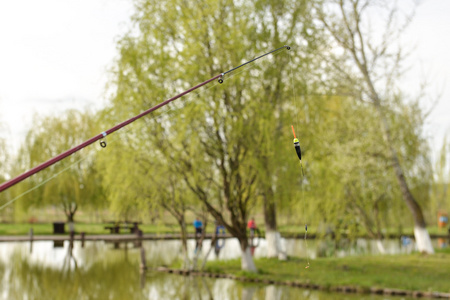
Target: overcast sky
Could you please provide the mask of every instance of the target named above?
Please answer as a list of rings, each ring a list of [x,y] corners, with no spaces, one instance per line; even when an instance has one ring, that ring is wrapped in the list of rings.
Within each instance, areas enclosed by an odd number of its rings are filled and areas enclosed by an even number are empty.
[[[104,92],[107,79],[107,70],[116,55],[115,42],[118,36],[126,30],[132,11],[131,1],[121,0],[16,0],[12,1],[0,0],[0,123],[3,123],[3,135],[7,137],[12,148],[16,151],[28,128],[32,125],[31,120],[34,113],[51,114],[70,108],[82,109],[88,106],[100,107],[105,103]]]
[[[28,128],[32,127],[31,119],[34,113],[51,114],[70,108],[82,109],[87,106],[101,107],[105,102],[104,90],[107,79],[107,69],[116,55],[115,40],[127,28],[132,10],[131,2],[124,0],[0,0],[0,124],[4,125],[0,130],[0,135],[6,137],[12,153],[17,150]],[[412,68],[404,85],[409,89],[416,89],[420,78],[426,76],[431,84],[429,91],[434,95],[441,93],[442,97],[427,122],[426,131],[435,150],[440,145],[444,134],[450,130],[450,4],[450,0],[426,0],[420,5],[407,37],[417,48],[410,60]],[[424,107],[430,107],[430,102],[424,101]]]
[[[450,40],[450,1],[446,0],[427,0],[421,2],[417,10],[416,15],[407,33],[411,44],[417,47],[408,62],[411,68],[404,80],[404,88],[410,90],[418,90],[417,86],[424,78],[429,83],[428,92],[428,96],[423,99],[423,107],[430,108],[430,103],[439,97],[439,101],[432,111],[426,125],[425,130],[430,139],[433,155],[440,150],[444,136],[450,134]],[[406,0],[399,0],[400,3]]]

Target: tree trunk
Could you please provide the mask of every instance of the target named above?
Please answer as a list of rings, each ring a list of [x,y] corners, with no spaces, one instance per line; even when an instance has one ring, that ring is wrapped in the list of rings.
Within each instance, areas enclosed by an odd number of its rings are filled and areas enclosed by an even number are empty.
[[[215,246],[215,244],[217,240],[217,230],[214,230],[213,236],[211,240],[210,247],[204,258],[203,262],[202,263],[201,270],[204,270],[204,268],[206,264],[206,262],[212,250]]]
[[[267,244],[267,258],[275,258],[277,257],[281,260],[285,260],[287,257],[281,246],[281,234],[277,231],[276,210],[276,205],[274,199],[274,194],[272,188],[268,188],[263,196],[264,200],[264,206],[265,228],[266,230],[265,237]]]
[[[238,237],[241,249],[241,268],[243,271],[254,272],[256,273],[257,271],[250,249],[248,238],[245,231],[244,230],[244,234]]]
[[[66,205],[66,203],[63,204],[64,213],[66,214],[67,219],[69,228],[69,232],[73,233],[74,231],[75,233],[74,222],[74,217],[77,210],[77,204],[73,202]]]
[[[381,105],[377,95],[375,93],[374,98],[375,106],[380,116],[383,129],[384,137],[389,148],[392,163],[399,186],[401,191],[402,197],[412,214],[415,225],[414,228],[414,234],[417,246],[419,252],[423,252],[432,254],[434,251],[429,234],[426,228],[425,220],[420,206],[415,199],[410,190],[406,181],[402,167],[401,167],[397,153],[393,146],[392,138],[389,125],[388,124],[385,116],[382,111]]]
[[[266,230],[265,236],[267,244],[267,257],[270,258],[274,258],[278,257],[279,260],[285,260],[287,259],[287,255],[285,249],[283,249],[283,244],[281,238],[282,240],[280,233],[277,231],[268,231]]]
[[[207,223],[207,219],[205,215],[202,219],[203,223],[203,226],[201,235],[199,239],[197,240],[196,238],[196,248],[192,263],[192,270],[197,270],[197,266],[199,258],[201,257],[202,251],[203,242],[205,238],[206,234]]]
[[[376,243],[377,247],[381,254],[385,254],[386,252],[385,248],[382,242],[383,237],[382,235],[380,222],[379,217],[379,211],[378,204],[381,198],[381,197],[375,201],[374,206],[374,217],[376,229]]]
[[[426,228],[425,227],[421,227],[416,225],[414,228],[414,234],[417,247],[418,251],[432,254],[434,253],[434,249],[431,242],[430,236]]]
[[[381,254],[385,254],[386,252],[386,251],[381,239],[376,239],[376,245],[378,249]]]
[[[181,233],[182,250],[184,259],[184,269],[188,269],[190,264],[188,255],[187,242],[187,232],[185,220],[183,215],[178,221],[180,227]]]
[[[274,235],[277,231],[276,214],[276,207],[274,201],[274,197],[273,192],[271,188],[267,188],[263,194],[264,204],[263,208],[264,210],[264,216],[266,235],[267,247],[268,251],[267,253],[267,257],[272,258],[278,256],[278,249]]]
[[[248,246],[244,249],[241,248],[241,268],[243,271],[254,272],[256,273],[257,271],[256,267],[254,263],[253,258],[250,251],[250,246],[249,248]]]
[[[411,193],[407,184],[402,170],[398,161],[398,157],[393,158],[396,174],[396,176],[400,186],[403,198],[411,212],[412,213],[415,225],[414,228],[414,234],[417,246],[419,252],[434,253],[434,251],[429,234],[426,228],[425,220],[420,205],[415,201],[414,197]]]
[[[69,212],[67,216],[69,231],[70,233],[75,232],[74,223],[74,214],[75,213]]]
[[[414,198],[410,191],[396,151],[394,147],[390,127],[386,115],[383,111],[381,100],[374,84],[376,75],[372,76],[370,70],[376,69],[373,65],[369,69],[370,59],[365,55],[378,47],[365,40],[361,31],[362,17],[362,13],[366,6],[361,7],[356,3],[347,7],[345,1],[340,1],[339,6],[342,16],[341,20],[344,27],[344,32],[340,32],[334,29],[327,21],[322,14],[320,18],[326,27],[334,37],[337,42],[350,54],[361,74],[366,87],[362,87],[361,92],[367,93],[379,116],[382,133],[390,154],[390,159],[401,191],[402,197],[408,207],[412,213],[415,225],[414,231],[417,247],[420,252],[434,253],[429,234],[426,228],[425,220],[420,206]],[[393,62],[394,66],[400,61],[401,53],[391,53],[384,47],[380,52],[375,50],[375,57],[379,59],[393,54],[397,57]],[[390,27],[386,27],[387,38],[394,35]],[[390,44],[388,40],[383,40],[382,43]],[[375,64],[375,58],[370,62]],[[392,74],[388,74],[390,80]],[[388,12],[392,14],[395,10]],[[349,75],[350,79],[353,76]]]

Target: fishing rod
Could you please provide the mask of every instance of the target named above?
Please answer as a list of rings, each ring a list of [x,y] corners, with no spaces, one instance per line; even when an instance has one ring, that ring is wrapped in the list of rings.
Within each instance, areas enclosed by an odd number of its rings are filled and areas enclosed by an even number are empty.
[[[226,74],[228,74],[242,67],[266,56],[284,49],[290,50],[290,46],[284,46],[266,53],[242,64],[227,71],[213,77],[171,98],[166,100],[155,106],[121,123],[120,123],[109,129],[66,151],[35,167],[16,177],[10,180],[5,182],[0,185],[0,192],[1,192],[22,181],[29,177],[54,164],[99,140],[102,148],[106,147],[106,141],[103,140],[105,137],[139,119],[158,109],[183,96],[213,81],[217,79],[219,83],[223,83]]]

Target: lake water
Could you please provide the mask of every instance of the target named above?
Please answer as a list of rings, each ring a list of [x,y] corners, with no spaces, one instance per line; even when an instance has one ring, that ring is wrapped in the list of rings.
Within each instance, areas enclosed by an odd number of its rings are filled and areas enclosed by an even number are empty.
[[[31,242],[0,243],[0,299],[245,299],[310,299],[314,300],[331,299],[407,299],[409,298],[361,295],[335,294],[283,286],[246,284],[227,279],[216,279],[197,277],[187,277],[150,271],[140,273],[141,249],[133,242],[117,244],[106,242],[85,242],[84,248],[78,240],[71,245],[67,240],[61,246],[48,241]],[[308,240],[308,256],[313,260],[316,256],[333,255],[338,256],[368,254],[379,254],[375,242],[362,239],[350,244],[336,245],[331,241]],[[176,240],[161,240],[157,241],[143,241],[142,246],[145,253],[147,266],[151,269],[158,266],[171,264],[174,260],[181,257],[181,242]],[[229,259],[241,257],[237,239],[227,239],[217,258],[212,251],[209,259]],[[288,239],[285,244],[288,255],[305,257],[306,247],[304,240]],[[413,243],[406,245],[394,240],[385,240],[384,245],[387,253],[409,253],[415,248]],[[255,251],[255,257],[266,256],[266,242],[262,239]],[[194,254],[195,241],[189,240],[189,253]],[[206,239],[202,252],[206,253],[209,248],[210,241]]]

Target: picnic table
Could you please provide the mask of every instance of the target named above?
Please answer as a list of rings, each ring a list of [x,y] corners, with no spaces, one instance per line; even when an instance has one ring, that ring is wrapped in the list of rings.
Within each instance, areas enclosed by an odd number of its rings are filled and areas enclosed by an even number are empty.
[[[139,224],[141,224],[141,222],[137,222],[117,221],[110,221],[108,225],[103,228],[110,230],[111,235],[112,234],[118,234],[122,231],[129,231],[129,233],[138,233],[139,229]]]

